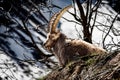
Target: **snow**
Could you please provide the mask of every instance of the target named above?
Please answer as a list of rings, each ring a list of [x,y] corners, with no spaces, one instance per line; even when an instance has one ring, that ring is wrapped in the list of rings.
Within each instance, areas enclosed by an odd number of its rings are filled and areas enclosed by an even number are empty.
[[[98,8],[98,13],[95,25],[93,32],[92,37],[93,44],[96,44],[98,46],[103,47],[103,39],[108,31],[110,26],[111,26],[113,20],[117,14],[109,5],[105,4],[101,4],[100,8]],[[73,16],[68,12],[70,12],[74,13],[74,9],[72,8],[68,10],[70,11],[65,13],[64,13],[62,18],[60,20],[61,26],[60,30],[61,28],[62,33],[66,34],[67,36],[67,37],[75,39],[75,38],[78,39],[80,38],[83,39],[83,32],[82,34],[83,29],[80,23],[75,20]],[[119,39],[120,41],[120,36],[117,36],[113,35],[113,33],[111,30],[109,34],[111,36],[107,36],[107,38],[105,40],[105,45],[112,44],[114,44],[115,43],[118,44]],[[120,26],[120,21],[118,21],[116,20],[113,26],[113,28],[115,28],[119,30],[120,29],[119,24]],[[91,21],[91,25],[93,24],[94,16],[93,14],[93,20]],[[118,49],[117,48],[117,47],[113,47],[112,50]],[[79,13],[76,14],[78,14],[80,13],[77,11],[75,11]],[[114,43],[112,42],[114,41]],[[79,15],[78,16],[79,18]]]
[[[24,70],[18,65],[16,61],[15,61],[11,58],[8,56],[3,53],[5,52],[0,51],[0,77],[5,78],[2,80],[36,80],[34,79],[39,78],[43,76],[44,76],[50,72],[50,70],[42,66],[43,67],[38,66],[37,64],[31,65],[27,63],[24,62],[24,66],[25,64],[29,66],[24,67]],[[25,71],[30,71],[30,73],[26,74],[25,75]],[[4,79],[7,78],[9,79]]]

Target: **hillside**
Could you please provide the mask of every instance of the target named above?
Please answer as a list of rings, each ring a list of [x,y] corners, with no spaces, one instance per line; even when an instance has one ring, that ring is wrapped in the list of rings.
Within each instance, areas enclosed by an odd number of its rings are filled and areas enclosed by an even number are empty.
[[[63,68],[59,68],[55,69],[49,74],[42,79],[43,80],[119,80],[120,78],[120,53],[118,52],[113,52],[115,53],[111,53],[103,55],[99,55],[87,56],[81,57],[76,61],[71,62]]]

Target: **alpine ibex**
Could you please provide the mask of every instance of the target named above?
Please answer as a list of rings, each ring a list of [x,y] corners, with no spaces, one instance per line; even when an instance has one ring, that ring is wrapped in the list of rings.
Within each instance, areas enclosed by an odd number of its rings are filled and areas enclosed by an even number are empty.
[[[95,46],[94,45],[89,43],[82,40],[70,39],[68,38],[62,33],[58,30],[56,30],[56,28],[57,24],[63,13],[69,9],[70,7],[71,6],[64,8],[61,12],[54,15],[51,19],[49,25],[49,29],[50,27],[49,32],[47,38],[47,39],[44,45],[46,49],[51,50],[49,49],[53,48],[54,54],[58,59],[60,63],[61,66],[64,66],[69,62],[75,59],[76,56],[82,56],[94,53],[95,54],[102,54],[107,52],[105,50]]]

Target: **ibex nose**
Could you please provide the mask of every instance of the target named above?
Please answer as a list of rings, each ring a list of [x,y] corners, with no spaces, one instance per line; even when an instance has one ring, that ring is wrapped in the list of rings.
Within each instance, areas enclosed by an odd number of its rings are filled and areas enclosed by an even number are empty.
[[[47,43],[43,43],[44,48],[46,44]]]
[[[48,47],[47,43],[44,43],[43,45],[46,50],[50,50],[50,47]]]
[[[47,43],[45,43],[47,42],[43,43],[44,48],[47,48]]]

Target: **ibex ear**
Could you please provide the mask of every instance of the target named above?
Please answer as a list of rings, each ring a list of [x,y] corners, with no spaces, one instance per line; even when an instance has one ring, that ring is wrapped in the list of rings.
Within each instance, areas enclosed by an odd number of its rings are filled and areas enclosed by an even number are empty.
[[[59,30],[58,28],[57,33],[60,33],[60,29]]]
[[[52,31],[51,33],[56,34],[60,33],[60,30],[54,30],[56,31]]]

